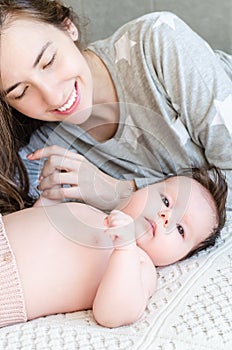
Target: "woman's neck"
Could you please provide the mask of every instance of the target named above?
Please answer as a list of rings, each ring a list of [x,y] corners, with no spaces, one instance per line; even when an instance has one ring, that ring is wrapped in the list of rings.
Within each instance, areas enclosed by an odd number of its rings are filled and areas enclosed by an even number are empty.
[[[86,49],[83,54],[88,64],[92,74],[93,84],[93,108],[91,116],[83,125],[82,123],[82,128],[87,131],[93,137],[98,141],[103,142],[109,139],[114,135],[117,130],[119,119],[119,112],[118,99],[115,87],[113,81],[109,72],[107,68],[101,59],[94,53]]]
[[[93,51],[85,50],[83,54],[88,64],[91,71],[93,82],[94,89],[93,90],[93,104],[105,104],[114,103],[118,102],[118,99],[114,83],[108,70],[106,66],[100,58]]]

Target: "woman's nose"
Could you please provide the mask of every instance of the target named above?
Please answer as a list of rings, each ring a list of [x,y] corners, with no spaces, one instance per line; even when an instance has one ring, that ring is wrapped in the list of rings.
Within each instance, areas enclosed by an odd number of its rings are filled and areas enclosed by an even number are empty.
[[[61,106],[63,102],[63,94],[61,91],[59,92],[58,88],[55,86],[49,83],[40,85],[40,90],[41,96],[44,102],[51,108],[57,108]]]
[[[163,226],[166,227],[168,225],[170,216],[170,212],[167,210],[163,210],[158,213],[158,214],[161,219],[163,222]]]

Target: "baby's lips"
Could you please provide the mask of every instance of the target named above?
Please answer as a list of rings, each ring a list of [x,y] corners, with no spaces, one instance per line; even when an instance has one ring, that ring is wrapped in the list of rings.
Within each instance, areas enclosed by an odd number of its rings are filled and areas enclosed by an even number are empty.
[[[155,233],[157,225],[156,225],[155,221],[151,221],[151,223],[153,230],[153,234],[155,237]]]
[[[156,221],[151,220],[147,218],[146,219],[149,223],[151,226],[152,232],[153,230],[153,236],[155,236],[156,226],[157,226],[155,222]]]

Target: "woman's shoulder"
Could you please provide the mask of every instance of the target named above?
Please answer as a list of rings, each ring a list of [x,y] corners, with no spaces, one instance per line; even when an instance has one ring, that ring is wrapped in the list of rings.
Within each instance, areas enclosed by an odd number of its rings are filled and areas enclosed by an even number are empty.
[[[173,20],[178,18],[177,15],[171,12],[167,11],[161,11],[159,12],[151,12],[138,17],[131,20],[120,27],[115,33],[117,33],[117,31],[134,29],[135,28],[140,28],[148,25],[149,26],[154,24],[158,21],[157,25],[161,22],[171,23]]]

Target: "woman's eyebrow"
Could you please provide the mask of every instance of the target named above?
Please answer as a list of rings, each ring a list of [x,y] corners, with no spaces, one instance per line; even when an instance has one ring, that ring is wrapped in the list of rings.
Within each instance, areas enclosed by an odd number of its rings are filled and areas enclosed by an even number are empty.
[[[33,68],[35,68],[37,66],[41,59],[44,53],[48,47],[52,44],[51,42],[47,42],[42,48],[40,52],[36,58],[34,64],[33,63]],[[16,83],[5,90],[5,94],[7,95],[8,94],[20,85],[23,82],[18,82]]]
[[[33,68],[35,68],[37,66],[41,59],[44,53],[48,47],[52,44],[51,42],[47,42],[42,48],[40,52],[36,58],[35,63],[34,61]]]
[[[5,95],[9,94],[12,90],[14,90],[17,86],[21,84],[21,82],[19,82],[13,85],[7,89],[5,91]]]

